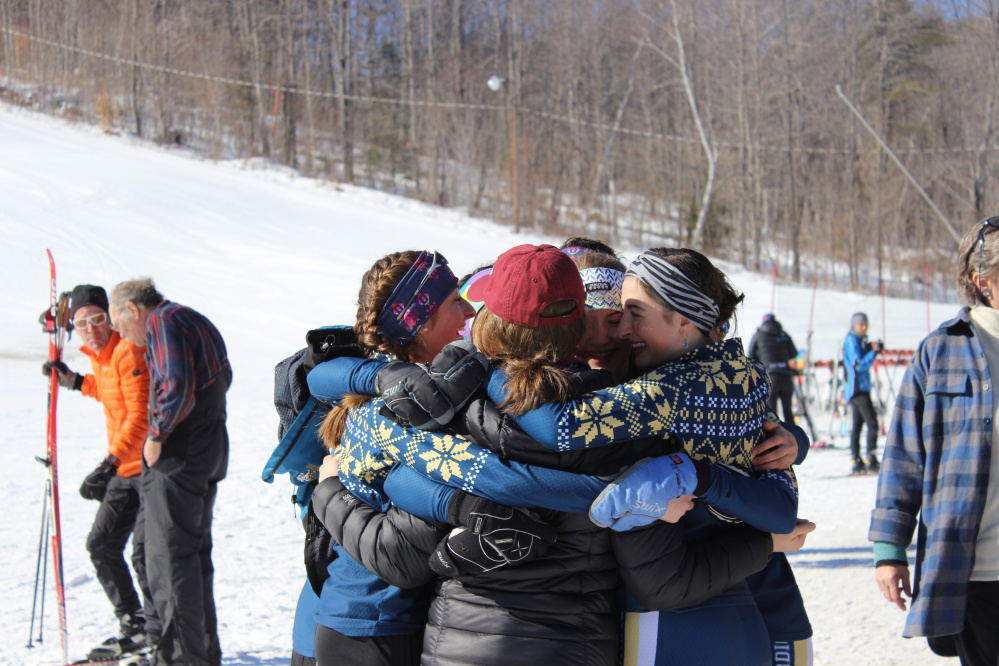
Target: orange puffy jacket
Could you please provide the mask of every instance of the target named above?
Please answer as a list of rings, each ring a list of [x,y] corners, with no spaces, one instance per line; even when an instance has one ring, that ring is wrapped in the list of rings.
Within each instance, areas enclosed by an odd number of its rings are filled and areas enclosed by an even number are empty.
[[[118,475],[129,477],[141,472],[141,455],[148,428],[148,404],[150,379],[144,355],[144,350],[121,338],[117,332],[113,332],[107,344],[99,355],[84,345],[81,350],[90,358],[94,374],[85,376],[81,389],[82,393],[98,400],[104,405],[109,443],[108,452],[119,460]]]

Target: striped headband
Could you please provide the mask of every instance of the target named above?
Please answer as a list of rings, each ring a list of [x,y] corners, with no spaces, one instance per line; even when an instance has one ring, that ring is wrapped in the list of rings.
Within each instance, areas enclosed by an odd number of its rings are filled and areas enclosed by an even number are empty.
[[[644,283],[682,315],[695,324],[698,329],[707,335],[711,332],[719,316],[719,306],[677,268],[663,258],[655,254],[647,252],[638,256],[628,268],[627,275],[636,277]]]
[[[579,271],[586,293],[585,310],[599,310],[603,309],[622,310],[621,292],[625,274],[619,270],[603,267],[583,269]]]

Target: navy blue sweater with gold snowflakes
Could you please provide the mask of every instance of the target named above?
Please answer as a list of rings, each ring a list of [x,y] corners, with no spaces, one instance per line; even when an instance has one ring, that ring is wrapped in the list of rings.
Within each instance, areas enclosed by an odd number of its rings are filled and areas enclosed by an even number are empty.
[[[752,472],[752,450],[764,438],[763,424],[766,419],[777,420],[766,404],[771,387],[766,372],[760,363],[746,356],[740,339],[735,338],[700,347],[627,383],[583,395],[579,399],[563,404],[547,404],[514,419],[530,436],[547,447],[562,451],[602,446],[649,436],[673,437],[692,458],[729,464]],[[493,371],[488,380],[487,389],[491,399],[497,403],[504,400],[506,379],[502,373]]]

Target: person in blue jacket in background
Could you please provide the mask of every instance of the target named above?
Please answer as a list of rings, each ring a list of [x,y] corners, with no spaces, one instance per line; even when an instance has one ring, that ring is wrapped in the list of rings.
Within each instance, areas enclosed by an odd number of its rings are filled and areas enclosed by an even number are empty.
[[[871,370],[877,355],[884,348],[881,341],[869,342],[867,337],[868,319],[866,313],[858,312],[851,317],[851,328],[844,342],[843,356],[847,377],[844,387],[844,400],[849,401],[853,411],[853,422],[851,434],[851,447],[854,474],[862,474],[867,472],[878,473],[880,466],[876,455],[879,424],[876,411],[871,399]],[[860,453],[860,438],[861,428],[866,424],[867,430],[867,461],[866,465]]]

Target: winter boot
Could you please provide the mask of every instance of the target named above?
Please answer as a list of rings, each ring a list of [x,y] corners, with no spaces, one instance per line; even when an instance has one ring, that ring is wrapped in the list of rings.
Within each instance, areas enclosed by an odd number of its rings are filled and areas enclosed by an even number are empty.
[[[856,457],[853,462],[853,469],[852,473],[855,475],[861,475],[866,473],[867,469],[862,459]]]
[[[155,646],[147,645],[133,653],[122,657],[117,666],[151,666],[153,657],[155,650]]]
[[[874,454],[870,454],[868,459],[867,468],[870,473],[877,474],[880,469],[880,465],[878,460]]]
[[[144,632],[144,618],[140,615],[133,616],[126,614],[120,619],[121,625],[121,630],[118,636],[112,637],[106,640],[98,647],[91,650],[88,655],[88,659],[92,661],[116,661],[124,655],[136,652],[146,646],[147,638]]]

